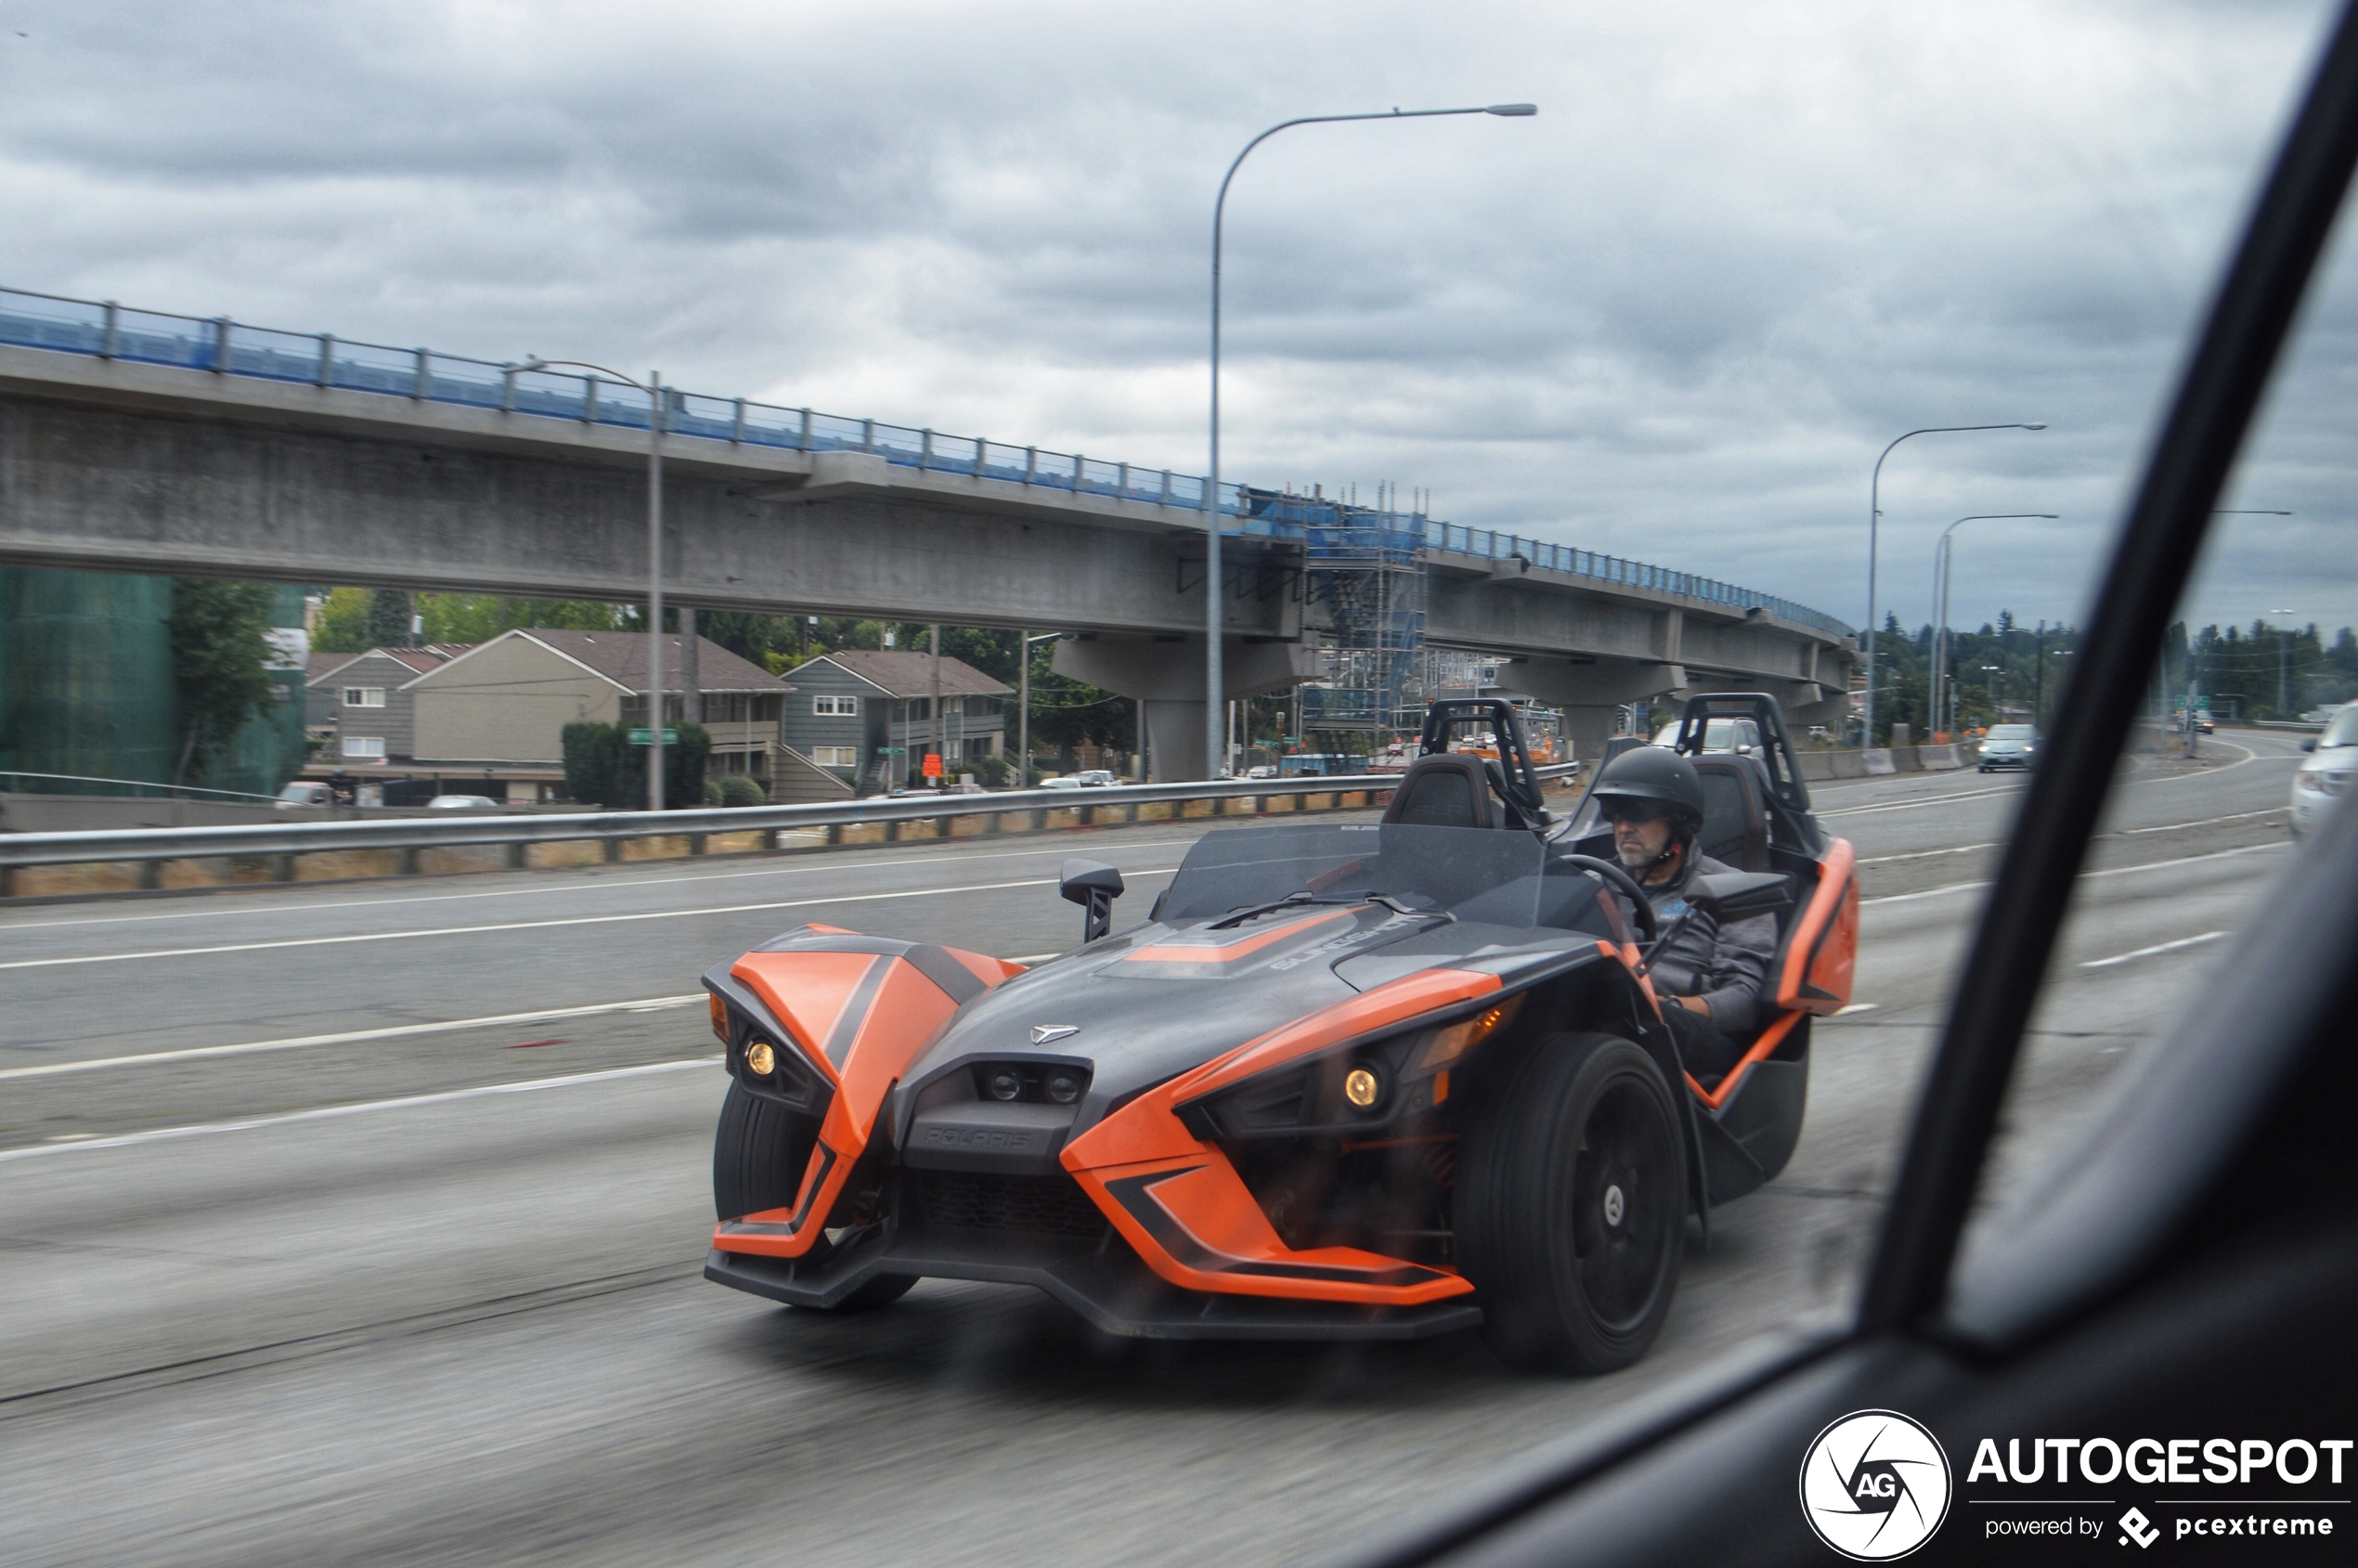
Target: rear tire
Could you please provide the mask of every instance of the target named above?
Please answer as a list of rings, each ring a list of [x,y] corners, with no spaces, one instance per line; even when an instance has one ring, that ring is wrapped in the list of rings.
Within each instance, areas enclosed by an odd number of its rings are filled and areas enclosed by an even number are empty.
[[[1486,1098],[1461,1148],[1455,1200],[1456,1255],[1484,1312],[1484,1339],[1502,1361],[1523,1371],[1595,1375],[1626,1367],[1645,1354],[1667,1314],[1682,1258],[1687,1207],[1686,1160],[1676,1099],[1652,1058],[1627,1040],[1598,1034],[1554,1034],[1540,1041]]]
[[[793,1204],[817,1137],[818,1120],[751,1093],[732,1080],[718,1124],[713,1160],[713,1184],[717,1217],[724,1222]]]

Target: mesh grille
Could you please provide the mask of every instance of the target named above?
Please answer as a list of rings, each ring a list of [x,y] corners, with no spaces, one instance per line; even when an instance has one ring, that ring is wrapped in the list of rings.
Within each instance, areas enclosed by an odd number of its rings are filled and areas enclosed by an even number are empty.
[[[1108,1222],[1069,1175],[1023,1175],[927,1171],[912,1173],[919,1211],[926,1224],[944,1227],[1038,1232],[1094,1239],[1101,1235]]]

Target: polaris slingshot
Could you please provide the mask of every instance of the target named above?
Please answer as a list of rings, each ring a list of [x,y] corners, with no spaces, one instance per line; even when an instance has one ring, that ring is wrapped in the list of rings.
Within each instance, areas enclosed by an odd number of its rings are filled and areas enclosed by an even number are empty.
[[[839,1312],[884,1305],[926,1276],[1036,1285],[1113,1335],[1219,1338],[1407,1338],[1478,1326],[1509,1364],[1536,1370],[1608,1371],[1642,1356],[1667,1313],[1688,1224],[1776,1175],[1798,1140],[1808,1074],[1809,1020],[1847,1002],[1859,908],[1849,845],[1821,836],[1774,700],[1752,695],[1694,698],[1679,739],[1704,779],[1710,809],[1699,847],[1738,871],[1698,880],[1680,920],[1779,915],[1768,1022],[1727,1075],[1699,1082],[1676,1058],[1647,975],[1647,953],[1665,935],[1590,809],[1551,820],[1514,711],[1503,702],[1438,702],[1382,821],[1214,830],[1197,842],[1143,924],[1109,930],[1118,871],[1068,862],[1062,892],[1085,908],[1082,945],[1030,969],[979,954],[813,926],[791,931],[703,977],[732,1079],[714,1150],[718,1214],[706,1277],[804,1308]],[[1702,751],[1708,723],[1732,713],[1756,720],[1766,743],[1745,754]],[[1495,732],[1498,758],[1449,750],[1459,728]]]

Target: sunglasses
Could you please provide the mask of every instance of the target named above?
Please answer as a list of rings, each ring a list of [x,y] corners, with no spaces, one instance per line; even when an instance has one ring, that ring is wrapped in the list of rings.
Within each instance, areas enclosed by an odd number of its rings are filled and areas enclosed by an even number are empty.
[[[1640,800],[1613,799],[1601,803],[1600,813],[1607,822],[1618,824],[1640,825],[1665,818],[1670,814],[1668,808],[1656,803]]]

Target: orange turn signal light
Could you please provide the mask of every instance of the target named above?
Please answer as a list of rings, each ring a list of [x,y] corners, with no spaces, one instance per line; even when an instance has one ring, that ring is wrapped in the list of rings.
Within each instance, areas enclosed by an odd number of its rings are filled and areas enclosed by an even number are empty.
[[[1429,1072],[1450,1066],[1510,1020],[1519,1008],[1522,998],[1519,993],[1493,1006],[1474,1017],[1436,1030],[1417,1060],[1416,1072]]]
[[[773,1073],[777,1065],[776,1051],[767,1041],[754,1040],[746,1048],[745,1060],[748,1070],[757,1076],[767,1077]]]
[[[729,1019],[726,1005],[719,992],[708,993],[710,1023],[714,1032],[726,1044],[730,1039]]]

